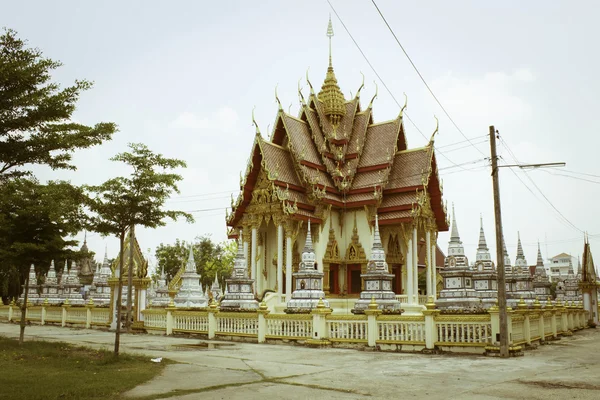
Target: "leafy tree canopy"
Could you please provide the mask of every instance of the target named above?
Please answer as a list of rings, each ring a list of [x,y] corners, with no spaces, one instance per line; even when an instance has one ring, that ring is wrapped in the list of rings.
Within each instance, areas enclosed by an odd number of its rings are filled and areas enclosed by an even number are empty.
[[[73,150],[91,147],[111,138],[116,129],[116,124],[103,122],[90,127],[71,121],[80,93],[93,87],[90,81],[78,80],[71,86],[61,89],[59,84],[51,81],[51,72],[61,66],[60,62],[45,58],[39,49],[27,47],[27,42],[18,38],[16,32],[6,28],[0,38],[0,178],[20,176],[28,174],[23,168],[30,164],[43,164],[55,169],[76,169],[70,162]]]
[[[219,243],[214,243],[208,234],[196,238],[191,244],[193,247],[196,270],[201,276],[201,281],[204,286],[212,284],[217,274],[220,282],[231,275],[232,270],[237,248],[235,241]],[[161,244],[156,248],[155,255],[158,261],[158,272],[159,274],[163,267],[168,280],[172,279],[178,271],[187,261],[189,254],[190,243],[177,239],[174,244]]]
[[[77,245],[77,241],[65,239],[80,231],[85,220],[85,215],[82,209],[84,198],[83,191],[67,182],[57,181],[43,185],[34,179],[16,178],[0,184],[0,293],[4,296],[15,297],[21,293],[20,285],[24,282],[31,264],[35,264],[38,275],[46,273],[52,260],[56,261],[56,268],[62,268],[61,260],[72,259],[75,252],[68,247]]]

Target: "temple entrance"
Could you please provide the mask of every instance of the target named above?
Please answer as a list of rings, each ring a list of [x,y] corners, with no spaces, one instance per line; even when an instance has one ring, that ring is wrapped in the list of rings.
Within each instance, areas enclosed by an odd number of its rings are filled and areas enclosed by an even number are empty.
[[[362,281],[360,276],[361,274],[361,264],[351,264],[347,266],[347,288],[348,294],[360,294],[362,287]]]
[[[330,264],[329,269],[329,293],[332,294],[339,294],[339,281],[338,277],[339,271],[339,265],[337,264]]]
[[[402,265],[400,264],[395,264],[393,265],[392,266],[392,275],[393,273],[394,277],[392,280],[392,291],[397,294],[403,294],[402,287]]]

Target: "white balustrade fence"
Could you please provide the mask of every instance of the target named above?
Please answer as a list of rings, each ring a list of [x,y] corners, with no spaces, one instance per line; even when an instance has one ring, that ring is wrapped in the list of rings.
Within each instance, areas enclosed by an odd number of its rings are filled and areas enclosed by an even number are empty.
[[[312,325],[313,321],[311,315],[268,315],[266,318],[266,338],[289,338],[293,339],[308,338],[312,337]]]
[[[437,333],[437,343],[441,345],[479,345],[484,346],[492,341],[491,317],[488,315],[476,315],[461,317],[462,316],[444,315],[437,318],[435,322]]]
[[[208,332],[208,312],[184,311],[175,311],[173,315],[173,331],[184,332],[193,332],[204,333]]]
[[[378,337],[377,341],[382,343],[417,344],[425,344],[426,336],[425,321],[425,317],[405,317],[383,316],[377,319]]]
[[[328,318],[326,323],[327,325],[328,337],[330,341],[349,342],[367,342],[367,316],[337,316],[333,315]]]
[[[310,314],[270,314],[266,308],[256,312],[220,312],[216,305],[206,309],[188,310],[169,308],[146,309],[142,311],[144,329],[167,333],[191,333],[206,334],[210,339],[220,336],[239,336],[255,338],[261,343],[268,339],[287,339],[319,344],[336,343],[350,343],[365,346],[412,345],[411,350],[441,348],[466,349],[480,348],[482,352],[497,345],[499,321],[498,311],[491,308],[487,314],[439,314],[439,311],[429,310],[420,316],[384,315],[373,313],[366,315],[337,315],[324,308],[316,309]],[[509,334],[512,339],[511,346],[537,341],[544,341],[561,334],[570,335],[571,331],[584,328],[588,320],[587,313],[581,306],[566,306],[549,304],[545,307],[520,307],[515,311],[509,311]],[[48,323],[76,325],[89,327],[109,325],[111,318],[110,308],[87,305],[83,307],[66,305],[60,306],[38,305],[29,307],[27,317],[29,323]],[[16,323],[20,322],[21,310],[19,306],[12,304],[8,306],[0,306],[0,320]]]
[[[237,313],[232,312],[228,313],[221,313],[217,314],[217,322],[216,333],[223,335],[254,336],[258,336],[258,323],[257,314],[251,313]]]

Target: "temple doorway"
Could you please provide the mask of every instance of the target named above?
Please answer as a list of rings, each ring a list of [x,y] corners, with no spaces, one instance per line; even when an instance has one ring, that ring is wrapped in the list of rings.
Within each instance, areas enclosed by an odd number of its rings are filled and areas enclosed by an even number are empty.
[[[362,289],[361,268],[361,264],[351,264],[347,266],[347,288],[348,294],[360,294]]]
[[[339,265],[337,264],[330,264],[329,269],[329,293],[332,294],[339,294],[339,281],[338,277],[339,271]]]
[[[392,265],[392,274],[395,276],[392,280],[392,289],[394,293],[399,294],[403,294],[402,287],[402,265],[400,264],[396,264]]]

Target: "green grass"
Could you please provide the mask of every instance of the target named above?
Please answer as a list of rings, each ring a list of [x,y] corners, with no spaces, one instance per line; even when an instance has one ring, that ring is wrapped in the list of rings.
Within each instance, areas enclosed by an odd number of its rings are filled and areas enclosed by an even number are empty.
[[[152,378],[161,372],[166,363],[152,363],[149,356],[142,357],[122,354],[116,359],[110,351],[71,346],[65,343],[55,343],[39,341],[27,341],[20,347],[18,341],[0,337],[0,399],[42,400],[61,399],[116,399],[122,393]]]

